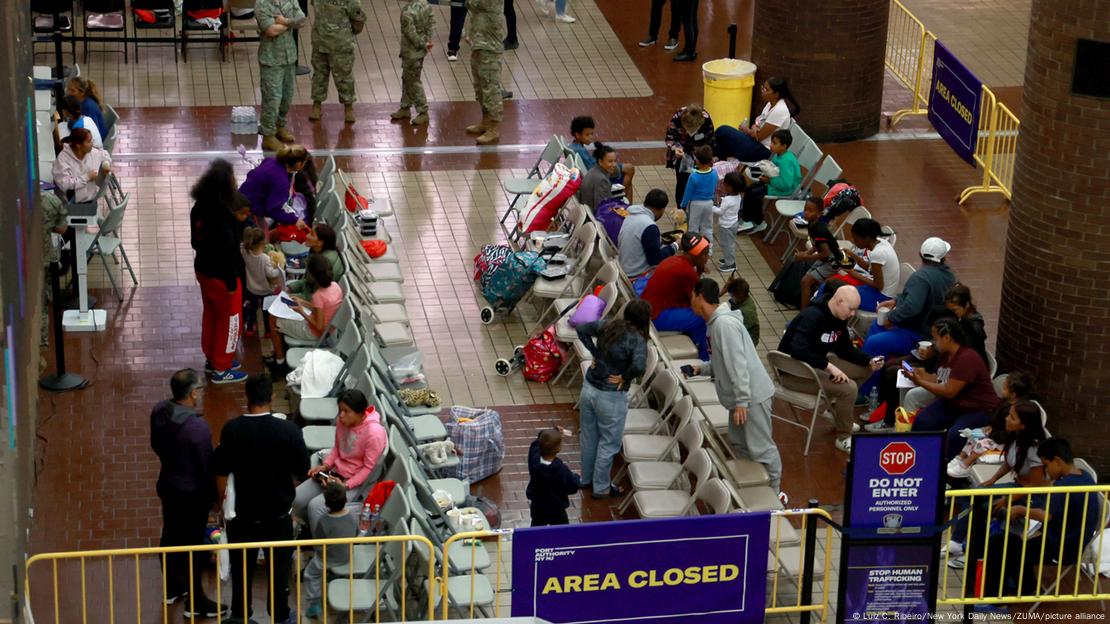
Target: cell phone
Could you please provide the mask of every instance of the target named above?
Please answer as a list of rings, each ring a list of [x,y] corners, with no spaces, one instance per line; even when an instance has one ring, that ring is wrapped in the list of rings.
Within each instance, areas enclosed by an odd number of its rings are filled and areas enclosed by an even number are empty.
[[[691,377],[695,375],[695,368],[691,365],[684,365],[679,368],[685,377]]]
[[[882,364],[886,361],[884,356],[877,356],[873,358],[872,358],[871,362],[874,363]]]
[[[325,483],[332,478],[332,474],[326,471],[322,471],[315,474],[314,478],[321,482]]]
[[[280,297],[282,302],[288,306],[292,307],[296,307],[298,305],[293,299],[283,296]]]
[[[905,372],[910,373],[913,371],[913,367],[906,361],[902,361],[902,367]]]

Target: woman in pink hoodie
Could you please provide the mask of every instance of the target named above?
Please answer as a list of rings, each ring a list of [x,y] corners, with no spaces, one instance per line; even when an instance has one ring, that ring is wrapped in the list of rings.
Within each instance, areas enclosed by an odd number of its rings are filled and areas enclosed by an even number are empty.
[[[327,512],[323,494],[323,485],[329,481],[337,481],[347,486],[347,501],[362,501],[372,484],[369,479],[386,446],[387,436],[379,415],[361,391],[351,389],[344,392],[338,400],[339,411],[336,426],[335,444],[321,465],[312,468],[308,473],[309,478],[297,487],[293,510],[294,518],[311,527]]]

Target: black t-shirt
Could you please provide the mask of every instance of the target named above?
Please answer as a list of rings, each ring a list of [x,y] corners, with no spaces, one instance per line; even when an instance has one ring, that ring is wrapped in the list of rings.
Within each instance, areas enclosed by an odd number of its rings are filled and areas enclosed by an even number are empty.
[[[841,256],[838,243],[825,222],[819,220],[807,226],[807,230],[815,251],[819,251],[821,244],[825,244],[828,248],[830,255],[821,259],[827,262],[838,262]]]
[[[244,415],[228,421],[221,430],[220,443],[214,454],[214,473],[223,476],[233,474],[235,478],[235,509],[237,516],[247,520],[265,520],[279,518],[290,512],[295,495],[294,479],[304,479],[309,468],[309,457],[300,431],[293,423],[268,414],[258,415]]]

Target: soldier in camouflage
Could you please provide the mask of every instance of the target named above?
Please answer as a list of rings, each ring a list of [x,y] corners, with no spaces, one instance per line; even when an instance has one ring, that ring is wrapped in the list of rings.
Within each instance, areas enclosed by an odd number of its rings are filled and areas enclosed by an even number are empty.
[[[297,53],[291,31],[303,25],[305,17],[296,0],[258,0],[255,6],[255,15],[260,34],[259,55],[262,109],[260,124],[263,137],[262,150],[275,151],[281,148],[283,143],[294,143],[296,138],[286,129],[286,117],[294,95]]]
[[[309,119],[315,122],[322,117],[321,105],[327,96],[329,74],[333,75],[339,99],[345,105],[345,123],[354,123],[356,119],[353,104],[356,99],[354,80],[352,73],[356,48],[355,36],[362,32],[366,19],[359,0],[315,0],[316,11],[312,32],[312,64],[313,68],[312,89],[313,107]]]
[[[40,192],[43,222],[43,260],[45,268],[44,274],[45,278],[41,319],[41,329],[40,344],[43,348],[48,345],[50,330],[47,309],[51,301],[51,275],[54,264],[58,262],[60,258],[58,247],[54,244],[52,234],[65,234],[68,228],[68,212],[62,200],[55,193],[45,192]]]
[[[412,125],[422,125],[429,122],[427,101],[421,80],[424,58],[433,46],[432,38],[435,30],[434,14],[426,0],[404,0],[400,21],[402,36],[400,54],[402,69],[402,96],[399,109],[390,114],[391,119],[397,120],[409,118],[411,113],[410,109],[415,108],[418,114],[410,120]]]
[[[468,0],[467,5],[469,21],[468,36],[472,49],[471,58],[471,67],[476,97],[482,109],[483,117],[481,123],[466,127],[467,134],[478,135],[477,143],[483,145],[495,142],[500,138],[499,127],[502,119],[503,101],[500,83],[502,58],[506,33],[504,14],[504,0]]]

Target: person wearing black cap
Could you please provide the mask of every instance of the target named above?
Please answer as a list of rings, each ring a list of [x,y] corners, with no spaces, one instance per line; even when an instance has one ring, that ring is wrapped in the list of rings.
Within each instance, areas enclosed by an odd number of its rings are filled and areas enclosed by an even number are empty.
[[[678,331],[690,337],[698,349],[700,359],[706,362],[709,358],[706,322],[691,309],[691,300],[695,285],[702,274],[709,256],[709,241],[698,233],[686,232],[680,243],[681,254],[663,260],[648,281],[641,298],[652,305],[652,321],[658,331]]]

